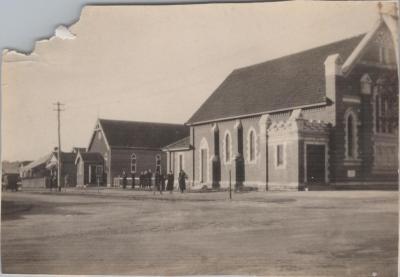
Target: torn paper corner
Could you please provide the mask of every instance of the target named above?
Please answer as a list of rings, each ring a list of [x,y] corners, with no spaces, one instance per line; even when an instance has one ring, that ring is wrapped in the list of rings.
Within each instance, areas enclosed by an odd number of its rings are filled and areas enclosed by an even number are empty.
[[[38,56],[35,52],[38,46],[44,43],[50,42],[55,39],[68,40],[72,40],[76,38],[76,35],[71,32],[68,27],[63,25],[59,25],[55,30],[54,35],[48,39],[42,39],[35,42],[32,52],[24,52],[11,49],[3,49],[2,55],[4,62],[16,62],[29,61],[33,61],[37,60]]]
[[[36,53],[26,53],[15,51],[17,50],[4,49],[2,53],[2,58],[4,62],[22,62],[33,61],[37,61],[39,57],[38,56]]]
[[[62,25],[60,25],[60,26],[56,28],[55,33],[55,37],[59,38],[63,40],[68,40],[75,39],[76,37],[76,35],[71,32],[66,26]]]

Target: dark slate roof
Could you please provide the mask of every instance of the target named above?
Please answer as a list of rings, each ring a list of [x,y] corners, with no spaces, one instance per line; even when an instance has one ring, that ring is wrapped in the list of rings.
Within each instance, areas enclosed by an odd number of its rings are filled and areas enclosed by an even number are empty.
[[[76,158],[77,153],[65,152],[61,152],[62,162],[65,163],[74,163]],[[58,152],[54,152],[54,155],[57,159],[58,157]]]
[[[189,127],[182,124],[172,124],[160,123],[142,122],[124,121],[114,120],[98,119],[101,125],[110,147],[125,148],[135,147],[138,148],[156,148],[161,149],[162,147],[189,135]]]
[[[83,161],[86,162],[92,162],[99,163],[103,162],[103,157],[100,153],[96,152],[81,152],[80,155]]]
[[[190,144],[190,136],[189,136],[187,137],[186,137],[164,147],[163,149],[166,150],[173,150],[186,149],[190,149],[191,145]]]
[[[189,120],[187,124],[192,124],[232,117],[239,117],[252,114],[275,111],[295,107],[326,102],[325,89],[324,62],[329,55],[339,53],[344,60],[349,56],[365,34],[336,42],[287,56],[279,58],[262,63],[234,70],[222,83],[194,114]]]

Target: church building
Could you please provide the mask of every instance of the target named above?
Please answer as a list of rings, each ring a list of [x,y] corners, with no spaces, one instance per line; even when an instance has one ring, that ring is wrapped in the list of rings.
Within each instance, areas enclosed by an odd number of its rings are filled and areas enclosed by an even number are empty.
[[[154,173],[158,172],[166,175],[166,153],[161,150],[164,146],[188,136],[190,129],[182,124],[174,124],[116,120],[102,119],[98,119],[95,125],[86,153],[79,153],[75,161],[77,168],[77,181],[78,185],[96,185],[99,172],[101,176],[101,184],[109,186],[119,185],[119,178],[124,170],[130,180],[133,173],[137,179],[141,171],[150,170]]]
[[[189,177],[193,187],[223,188],[229,186],[229,179],[235,187],[253,187],[262,190],[299,190],[314,186],[332,186],[376,184],[381,186],[398,183],[398,101],[397,42],[398,38],[397,15],[381,14],[380,18],[372,29],[367,33],[297,53],[250,66],[234,70],[191,117],[186,124],[190,127],[190,137],[183,142],[184,147],[170,147],[169,157],[179,157],[178,164],[190,169]],[[169,170],[177,163],[169,160]]]

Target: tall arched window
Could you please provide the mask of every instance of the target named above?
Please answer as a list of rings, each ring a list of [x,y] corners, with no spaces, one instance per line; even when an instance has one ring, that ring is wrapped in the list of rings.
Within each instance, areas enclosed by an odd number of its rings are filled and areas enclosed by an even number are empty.
[[[161,174],[161,155],[157,154],[159,155],[156,155],[156,172]]]
[[[132,152],[131,159],[131,173],[136,173],[137,167],[136,165],[137,163],[136,155],[133,153]]]
[[[231,151],[230,153],[231,143],[230,134],[228,133],[226,133],[225,138],[225,161],[228,162],[231,160]]]
[[[354,138],[353,121],[354,123],[353,116],[351,115],[349,115],[347,121],[347,133],[348,137],[347,141],[348,145],[347,149],[348,153],[347,152],[348,157],[353,158],[354,158]]]
[[[375,126],[375,130],[378,134],[380,131],[380,103],[380,99],[378,95],[378,93],[375,97]]]
[[[356,116],[353,111],[349,110],[348,110],[345,115],[345,155],[346,159],[356,159],[358,158],[357,151],[358,153],[357,140],[357,120]]]
[[[255,157],[255,135],[253,130],[251,130],[249,134],[249,161],[254,161]]]

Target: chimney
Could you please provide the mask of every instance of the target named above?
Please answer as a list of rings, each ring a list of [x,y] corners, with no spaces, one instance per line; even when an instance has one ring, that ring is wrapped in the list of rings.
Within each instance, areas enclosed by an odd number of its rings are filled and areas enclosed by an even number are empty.
[[[324,64],[325,68],[325,87],[326,97],[331,101],[334,103],[336,102],[336,84],[337,76],[341,76],[342,75],[341,71],[341,59],[339,54],[333,54],[329,56],[325,60]]]

